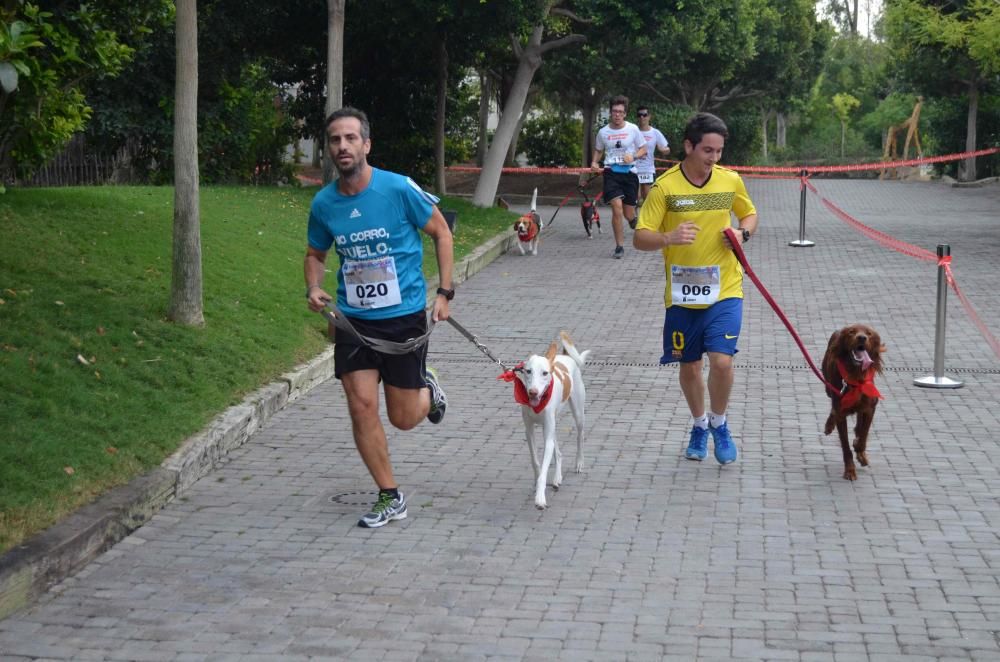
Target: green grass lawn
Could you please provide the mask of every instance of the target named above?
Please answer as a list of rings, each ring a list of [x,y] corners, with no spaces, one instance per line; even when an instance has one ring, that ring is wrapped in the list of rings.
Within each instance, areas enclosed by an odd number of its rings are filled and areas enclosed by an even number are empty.
[[[210,187],[200,190],[205,327],[188,329],[165,320],[170,291],[173,189],[161,187],[98,187],[10,190],[0,197],[0,480],[0,551],[6,550],[107,490],[153,468],[223,409],[325,348],[326,320],[305,308],[302,268],[308,210],[315,188]],[[498,209],[479,210],[461,200],[445,199],[441,206],[459,211],[455,243],[456,261],[487,239],[510,227],[511,213]],[[437,275],[432,246],[425,236],[425,274]]]

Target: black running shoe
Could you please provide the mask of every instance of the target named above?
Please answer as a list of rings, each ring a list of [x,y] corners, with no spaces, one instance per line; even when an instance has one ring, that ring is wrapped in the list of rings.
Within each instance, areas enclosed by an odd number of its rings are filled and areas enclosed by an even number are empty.
[[[613,256],[616,259],[622,259],[624,255],[624,247],[620,245],[616,247]]]

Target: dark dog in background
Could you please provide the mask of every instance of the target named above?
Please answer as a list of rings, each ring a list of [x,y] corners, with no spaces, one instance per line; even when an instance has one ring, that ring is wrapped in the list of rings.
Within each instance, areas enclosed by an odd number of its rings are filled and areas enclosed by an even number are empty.
[[[836,426],[840,439],[844,462],[843,478],[852,481],[857,479],[855,464],[848,441],[847,418],[851,415],[856,415],[854,454],[861,466],[868,466],[867,449],[868,436],[878,402],[882,397],[874,384],[874,377],[883,371],[882,356],[886,349],[878,333],[868,325],[854,324],[833,333],[829,341],[822,363],[822,370],[825,380],[839,390],[837,394],[830,393],[832,408],[825,425],[824,433],[829,435]]]

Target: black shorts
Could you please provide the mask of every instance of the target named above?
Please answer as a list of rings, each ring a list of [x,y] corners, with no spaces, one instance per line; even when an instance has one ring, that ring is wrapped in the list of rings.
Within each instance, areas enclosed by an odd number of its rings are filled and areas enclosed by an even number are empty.
[[[609,204],[613,199],[621,198],[625,206],[636,206],[639,188],[637,175],[634,173],[616,173],[609,169],[603,170],[603,199],[605,204]]]
[[[361,370],[377,370],[382,381],[398,388],[421,388],[427,385],[425,376],[427,344],[407,354],[397,355],[380,353],[362,345],[351,334],[337,329],[334,349],[335,375],[340,380],[345,373]],[[425,310],[407,315],[381,320],[364,320],[351,317],[349,321],[359,334],[369,337],[401,342],[420,336],[427,331],[427,319]]]

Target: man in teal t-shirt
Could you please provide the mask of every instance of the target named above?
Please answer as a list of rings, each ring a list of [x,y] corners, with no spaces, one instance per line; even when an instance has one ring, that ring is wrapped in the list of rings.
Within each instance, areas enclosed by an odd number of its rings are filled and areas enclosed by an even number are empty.
[[[400,342],[423,335],[427,328],[421,230],[432,238],[440,274],[440,287],[431,313],[434,321],[448,319],[452,290],[453,246],[451,232],[432,195],[425,192],[410,178],[370,166],[366,158],[371,148],[370,125],[363,111],[344,107],[330,115],[325,122],[330,156],[340,176],[316,195],[311,205],[304,271],[309,309],[317,312],[334,299],[323,288],[327,254],[332,248],[338,256],[336,305],[361,336]],[[389,422],[398,429],[411,430],[425,417],[438,424],[444,416],[447,401],[434,372],[426,367],[427,344],[407,354],[385,354],[368,347],[349,335],[341,333],[334,343],[335,376],[341,380],[347,400],[355,443],[363,460],[381,492],[371,511],[359,520],[359,526],[375,528],[407,516],[406,500],[395,479],[389,457],[387,437],[378,412],[378,385],[382,382]]]

